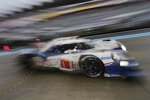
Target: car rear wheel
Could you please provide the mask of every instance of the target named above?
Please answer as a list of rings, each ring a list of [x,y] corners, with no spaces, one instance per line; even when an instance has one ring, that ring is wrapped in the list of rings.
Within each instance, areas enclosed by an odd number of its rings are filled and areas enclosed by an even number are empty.
[[[42,58],[34,56],[28,55],[23,55],[18,58],[20,59],[18,59],[20,64],[28,68],[35,69],[41,68],[44,64],[43,65],[44,62]]]
[[[37,69],[42,68],[42,67],[44,64],[44,62],[42,58],[38,57],[31,57],[29,60],[29,65],[31,69]]]
[[[102,61],[97,57],[93,56],[85,56],[81,58],[79,64],[80,67],[82,72],[88,76],[93,77],[103,76],[104,72],[104,65]]]

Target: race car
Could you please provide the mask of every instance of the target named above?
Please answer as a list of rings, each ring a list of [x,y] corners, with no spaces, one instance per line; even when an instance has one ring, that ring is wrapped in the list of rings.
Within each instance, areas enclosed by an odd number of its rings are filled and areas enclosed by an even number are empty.
[[[137,61],[132,57],[131,57],[123,44],[117,41],[113,40],[96,40],[98,41],[88,39],[73,37],[65,37],[63,38],[58,38],[42,44],[36,51],[28,52],[23,52],[21,56],[21,61],[25,64],[32,68],[56,68],[61,70],[64,71],[76,73],[82,73],[90,77],[96,77],[105,76],[109,77],[114,76],[120,76],[127,77],[136,76],[139,71],[139,62]]]

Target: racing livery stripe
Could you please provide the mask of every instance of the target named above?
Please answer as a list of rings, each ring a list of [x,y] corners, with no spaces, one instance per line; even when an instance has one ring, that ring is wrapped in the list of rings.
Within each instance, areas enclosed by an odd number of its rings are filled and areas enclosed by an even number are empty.
[[[108,56],[106,57],[101,57],[102,60],[106,60],[111,59],[113,58]]]
[[[106,62],[108,63],[104,63],[107,64],[113,64],[115,62]]]

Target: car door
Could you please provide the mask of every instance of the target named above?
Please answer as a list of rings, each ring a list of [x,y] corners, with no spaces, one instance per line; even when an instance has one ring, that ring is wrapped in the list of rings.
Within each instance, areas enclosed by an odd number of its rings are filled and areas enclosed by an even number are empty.
[[[60,46],[54,46],[50,47],[47,51],[45,51],[46,58],[46,62],[45,60],[44,66],[50,67],[54,67],[59,68],[60,66],[60,57],[64,54],[58,50],[58,47]]]

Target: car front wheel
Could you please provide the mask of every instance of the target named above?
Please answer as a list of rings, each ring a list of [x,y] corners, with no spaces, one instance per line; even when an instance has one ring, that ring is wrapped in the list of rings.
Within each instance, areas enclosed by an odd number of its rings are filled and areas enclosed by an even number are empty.
[[[91,56],[85,56],[81,58],[80,59],[79,65],[81,69],[82,72],[88,76],[93,77],[103,76],[104,72],[104,65],[102,61],[97,57],[93,56],[89,55]]]

